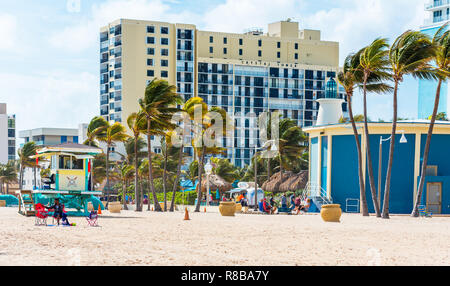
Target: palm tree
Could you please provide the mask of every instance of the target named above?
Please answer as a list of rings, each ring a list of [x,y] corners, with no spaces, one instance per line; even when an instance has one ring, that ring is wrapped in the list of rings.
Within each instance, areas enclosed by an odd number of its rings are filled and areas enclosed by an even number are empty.
[[[403,81],[404,76],[411,75],[415,78],[424,79],[431,79],[435,78],[432,65],[428,62],[435,56],[435,47],[427,35],[417,31],[407,31],[396,39],[390,48],[389,53],[389,60],[392,71],[392,78],[394,83],[393,102],[393,119],[388,164],[385,187],[382,218],[389,219],[389,202],[391,175],[393,162],[395,142],[395,136],[397,124],[397,108],[398,110],[397,96],[399,84]]]
[[[86,145],[91,146],[98,147],[98,143],[97,140],[99,137],[103,137],[109,124],[104,118],[100,116],[95,116],[90,122],[87,128],[87,138],[84,142],[83,144]]]
[[[375,187],[375,180],[373,174],[372,154],[370,147],[370,142],[369,127],[367,115],[367,86],[369,83],[370,76],[375,76],[380,81],[388,79],[390,75],[387,71],[388,61],[388,46],[387,39],[380,39],[380,38],[373,41],[370,45],[363,49],[360,55],[359,69],[360,69],[363,75],[362,90],[363,88],[364,114],[364,131],[366,139],[367,158],[369,175],[370,191],[372,195],[373,206],[374,206],[377,217],[381,217],[380,206],[377,197],[377,193]]]
[[[97,139],[100,137],[104,136],[104,134],[109,124],[108,123],[102,116],[95,116],[90,122],[87,129],[87,138],[84,142],[83,144],[86,145],[91,146],[98,147],[98,144]],[[94,190],[94,185],[95,187],[94,180],[94,168],[92,168],[91,177],[91,190]]]
[[[17,181],[17,174],[15,165],[13,161],[10,161],[6,164],[4,164],[0,165],[0,193],[3,193],[8,194],[9,192],[9,184],[18,182]],[[4,193],[3,188],[6,183],[6,189]]]
[[[213,167],[213,173],[224,179],[226,181],[230,183],[232,183],[241,176],[240,175],[238,168],[231,163],[228,159],[222,158],[212,158],[211,160]]]
[[[449,24],[445,24],[437,31],[433,38],[432,43],[437,48],[433,59],[436,66],[436,73],[438,77],[438,82],[434,104],[434,107],[428,132],[424,151],[421,174],[418,190],[416,195],[414,207],[411,216],[415,217],[419,216],[418,208],[421,203],[421,200],[424,186],[426,170],[432,135],[435,122],[439,114],[436,112],[438,111],[442,82],[449,77],[450,73],[450,31],[447,29]],[[445,112],[443,116],[445,119]]]
[[[36,163],[35,159],[30,158],[30,157],[35,155],[36,153],[37,147],[34,142],[26,142],[23,147],[18,150],[18,154],[20,165],[19,186],[21,190],[23,186],[23,174],[26,167],[30,167],[32,168],[36,167]]]
[[[193,97],[186,102],[184,108],[194,125],[194,132],[195,136],[193,140],[193,144],[196,156],[197,156],[199,164],[198,169],[198,181],[197,202],[195,212],[200,212],[200,208],[202,189],[202,176],[205,160],[207,154],[224,154],[225,149],[220,147],[214,146],[209,147],[203,139],[205,134],[215,123],[212,114],[215,113],[220,114],[223,123],[222,130],[222,134],[213,134],[212,139],[215,139],[231,130],[230,125],[230,120],[225,110],[221,108],[213,106],[208,111],[208,105],[199,97]],[[201,118],[201,122],[195,122],[200,116]]]
[[[133,138],[130,138],[128,146],[133,147],[134,155],[134,169],[137,170],[139,169],[139,153],[141,149],[145,143],[140,136],[143,131],[145,130],[146,120],[142,113],[131,113],[127,119],[127,124],[129,128],[133,134]],[[136,207],[136,211],[142,211],[142,207],[139,192],[139,187],[138,172],[135,172],[135,193]],[[140,141],[141,146],[138,145]]]
[[[359,67],[359,57],[360,53],[348,55],[344,63],[343,71],[338,74],[337,78],[340,84],[345,88],[349,115],[352,126],[353,131],[357,149],[358,161],[358,170],[360,191],[360,195],[362,207],[362,216],[369,216],[369,214],[365,189],[364,177],[362,165],[362,151],[358,131],[356,125],[356,119],[353,114],[353,109],[352,102],[354,90],[356,86],[360,81],[361,73],[358,69]],[[364,116],[362,115],[363,120]]]
[[[129,181],[133,178],[135,171],[134,166],[126,164],[124,161],[123,163],[119,164],[116,165],[117,171],[117,176],[120,181],[121,181],[122,185],[122,197],[124,210],[128,210],[126,198],[127,190]]]
[[[155,211],[162,211],[157,198],[154,186],[153,177],[151,143],[151,136],[156,135],[164,135],[164,130],[171,127],[174,128],[171,122],[173,114],[180,110],[172,107],[174,105],[182,103],[182,99],[176,92],[177,88],[173,85],[169,85],[168,81],[155,79],[147,85],[144,98],[140,99],[139,103],[141,110],[147,121],[147,130],[146,130],[148,149],[149,173],[149,181],[150,187],[154,200]]]
[[[94,185],[98,184],[102,184],[106,177],[106,167],[105,169],[106,163],[106,154],[102,153],[96,155],[93,161],[93,167],[92,165],[93,174],[92,178],[93,176]]]
[[[106,130],[99,135],[97,135],[97,139],[101,141],[106,143],[106,147],[107,149],[105,169],[106,171],[106,185],[105,187],[107,190],[106,194],[107,198],[107,205],[109,202],[110,189],[109,182],[109,161],[110,151],[111,147],[115,146],[115,142],[123,142],[129,137],[126,133],[126,129],[120,122],[116,122],[110,126],[109,122]]]

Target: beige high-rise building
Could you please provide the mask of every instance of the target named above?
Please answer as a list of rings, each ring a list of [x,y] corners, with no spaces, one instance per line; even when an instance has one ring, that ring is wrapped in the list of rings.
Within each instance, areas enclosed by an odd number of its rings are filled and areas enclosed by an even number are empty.
[[[318,106],[315,100],[324,96],[327,83],[333,82],[339,69],[339,43],[321,40],[321,32],[316,30],[299,30],[299,23],[288,20],[269,24],[267,34],[261,29],[249,29],[243,34],[205,31],[198,30],[195,25],[148,21],[120,19],[102,28],[100,32],[101,115],[111,121],[125,122],[128,115],[139,110],[138,99],[143,97],[147,83],[156,77],[167,80],[178,88],[178,92],[187,100],[195,95],[201,97],[210,105],[223,107],[235,121],[234,137],[223,139],[228,151],[225,157],[238,166],[249,164],[259,137],[259,133],[256,122],[250,114],[258,115],[265,111],[279,110],[283,116],[296,120],[299,126],[312,126],[317,118]],[[186,151],[192,153],[191,148],[187,147]],[[160,152],[159,147],[155,146],[155,151]],[[347,108],[344,102],[344,113]]]

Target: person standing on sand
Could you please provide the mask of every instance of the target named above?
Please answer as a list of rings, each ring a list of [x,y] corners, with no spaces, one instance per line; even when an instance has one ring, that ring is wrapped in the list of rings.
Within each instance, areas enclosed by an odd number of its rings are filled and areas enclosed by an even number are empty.
[[[284,193],[281,197],[281,207],[283,208],[287,208],[287,199]]]

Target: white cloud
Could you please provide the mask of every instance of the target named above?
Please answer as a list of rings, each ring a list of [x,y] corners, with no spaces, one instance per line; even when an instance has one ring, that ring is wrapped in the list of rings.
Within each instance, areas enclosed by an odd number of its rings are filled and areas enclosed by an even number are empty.
[[[414,1],[408,0],[367,0],[363,1],[359,0],[347,0],[344,8],[334,8],[320,11],[306,18],[305,24],[310,28],[322,30],[322,37],[327,40],[338,41],[340,44],[340,62],[342,63],[345,57],[350,53],[358,50],[369,43],[377,37],[385,37],[392,40],[403,32],[408,29],[418,29],[423,22],[424,11],[423,0],[418,0]]]
[[[12,50],[16,46],[17,26],[17,21],[16,17],[13,16],[8,14],[0,14],[0,40],[1,38],[0,50]]]
[[[17,129],[20,130],[32,128],[49,127],[55,127],[76,128],[78,123],[87,122],[99,112],[99,100],[98,93],[99,89],[98,76],[88,73],[75,73],[65,70],[59,70],[32,75],[26,75],[11,73],[0,73],[0,86],[3,87],[2,94],[8,94],[8,113],[16,114],[17,120]]]
[[[289,17],[295,17],[300,5],[302,1],[296,0],[279,0],[275,1],[271,0],[227,0],[225,3],[218,5],[210,11],[205,11],[205,15],[201,19],[203,28],[209,30],[241,33],[244,29],[254,27],[260,27],[266,29],[268,23],[269,23],[281,20],[285,20]]]
[[[52,45],[58,48],[66,49],[71,52],[81,52],[91,48],[97,48],[99,33],[100,28],[117,19],[126,19],[155,20],[175,22],[180,21],[186,21],[193,16],[188,12],[176,14],[171,13],[171,7],[160,0],[109,0],[101,4],[92,4],[90,16],[86,16],[79,24],[67,27],[51,36],[49,40]]]

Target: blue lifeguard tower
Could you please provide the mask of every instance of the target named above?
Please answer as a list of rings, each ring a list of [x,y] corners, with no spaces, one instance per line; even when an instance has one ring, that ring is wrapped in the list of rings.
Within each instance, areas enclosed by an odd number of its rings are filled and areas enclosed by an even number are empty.
[[[50,176],[42,189],[28,190],[21,190],[17,191],[19,199],[19,213],[26,216],[31,216],[35,215],[34,205],[40,203],[45,205],[52,204],[57,197],[64,206],[68,216],[89,216],[88,203],[91,202],[94,208],[98,209],[99,205],[103,210],[105,208],[96,196],[100,196],[102,192],[92,190],[93,159],[95,155],[102,153],[101,148],[71,143],[45,147],[38,150],[36,156],[32,156],[37,160],[42,159],[50,161]]]

